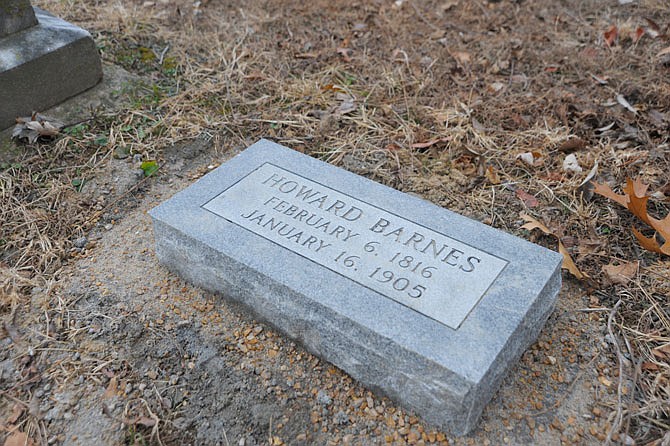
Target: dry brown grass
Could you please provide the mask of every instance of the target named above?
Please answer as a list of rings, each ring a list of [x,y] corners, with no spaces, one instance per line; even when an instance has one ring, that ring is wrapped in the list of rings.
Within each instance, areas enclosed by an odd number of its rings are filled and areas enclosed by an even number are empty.
[[[645,16],[666,27],[665,1],[643,1],[633,9],[593,1],[575,2],[569,8],[552,2],[514,3],[459,2],[445,10],[443,3],[394,2],[262,2],[191,3],[124,1],[102,7],[95,2],[42,2],[38,4],[93,31],[105,61],[120,64],[151,79],[146,88],[137,90],[128,108],[112,116],[98,116],[82,135],[62,137],[53,144],[35,145],[14,167],[0,171],[0,208],[3,284],[25,292],[35,286],[49,286],[67,260],[72,240],[86,230],[98,211],[79,204],[71,180],[94,175],[116,145],[126,145],[132,152],[160,158],[162,147],[207,134],[219,151],[243,147],[264,136],[402,190],[418,193],[430,200],[514,233],[521,234],[519,212],[531,212],[563,238],[581,269],[594,278],[585,288],[599,290],[592,304],[612,309],[609,327],[614,354],[620,363],[619,407],[612,407],[612,432],[625,432],[642,443],[655,444],[670,427],[670,358],[654,350],[670,343],[668,260],[640,250],[629,231],[629,216],[604,200],[585,201],[578,189],[587,172],[598,162],[598,177],[619,186],[628,177],[640,177],[659,192],[670,182],[668,65],[655,56],[668,42],[646,36],[637,43],[622,38],[612,49],[604,46],[602,33],[615,23],[621,29],[648,25]],[[602,273],[603,264],[641,260],[639,277],[624,285],[613,285]],[[563,172],[561,144],[576,136],[586,144],[575,152],[585,172],[573,175]],[[540,205],[529,208],[514,194],[518,188],[535,196]],[[640,111],[634,116],[615,101],[620,93]],[[531,166],[519,161],[516,155],[536,151],[538,164]],[[668,213],[667,199],[661,197],[653,203],[659,216]],[[65,318],[67,303],[51,303],[50,310]],[[499,175],[500,184],[484,175],[489,167]],[[103,134],[108,141],[98,148],[94,141]],[[441,140],[427,147],[412,146],[432,140]],[[594,77],[607,78],[607,85],[598,85]],[[652,111],[666,116],[661,122]]]

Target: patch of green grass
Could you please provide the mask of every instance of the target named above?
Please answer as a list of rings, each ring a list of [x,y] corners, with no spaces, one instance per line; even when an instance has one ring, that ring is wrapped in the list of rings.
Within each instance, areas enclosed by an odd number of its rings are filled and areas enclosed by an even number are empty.
[[[81,192],[82,187],[83,188],[85,181],[83,178],[75,178],[71,180],[72,187],[73,186],[77,192]]]
[[[154,174],[159,168],[158,163],[154,160],[149,160],[151,161],[146,161],[141,164],[141,168],[144,172],[145,177],[148,177]]]
[[[165,76],[172,77],[176,76],[178,72],[178,66],[177,61],[175,57],[164,57],[161,68],[162,72]]]
[[[339,82],[342,84],[348,86],[354,85],[357,81],[357,77],[353,74],[348,72],[341,72],[338,74]]]
[[[64,131],[65,134],[75,137],[79,138],[83,137],[85,131],[89,128],[87,124],[76,124],[76,125],[69,127],[67,127]]]
[[[126,46],[118,49],[112,56],[113,60],[118,64],[129,70],[144,72],[153,71],[157,69],[157,58],[155,53],[152,49],[145,46]]]
[[[130,108],[137,109],[154,108],[158,106],[162,100],[166,95],[166,91],[160,84],[151,84],[141,83],[133,86],[130,90],[126,92],[128,94],[130,102]]]
[[[143,434],[137,431],[135,426],[131,426],[128,427],[125,438],[124,444],[130,446],[145,446],[148,444]]]

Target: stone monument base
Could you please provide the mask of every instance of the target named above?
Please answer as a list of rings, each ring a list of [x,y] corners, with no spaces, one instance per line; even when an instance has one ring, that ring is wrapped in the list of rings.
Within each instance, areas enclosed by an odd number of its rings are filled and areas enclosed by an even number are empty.
[[[263,139],[152,211],[158,260],[188,281],[246,306],[249,310],[374,391],[381,392],[435,425],[463,435],[474,428],[482,411],[511,367],[539,332],[553,308],[561,282],[561,255],[513,236]]]
[[[0,39],[0,129],[8,128],[15,123],[15,119],[20,116],[28,116],[34,111],[42,111],[96,85],[102,78],[101,62],[94,41],[89,33],[38,8],[34,9],[39,24]]]

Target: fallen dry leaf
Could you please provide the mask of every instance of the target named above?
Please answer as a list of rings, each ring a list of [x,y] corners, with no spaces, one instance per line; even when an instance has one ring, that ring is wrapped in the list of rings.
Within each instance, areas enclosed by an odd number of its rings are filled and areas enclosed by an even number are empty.
[[[596,159],[592,168],[587,175],[580,185],[580,187],[591,181],[594,178],[598,171],[599,164],[597,159]]]
[[[658,34],[662,33],[661,32],[660,26],[653,20],[647,17],[645,17],[645,19],[649,25],[651,29],[652,30],[656,32]]]
[[[351,61],[351,57],[350,57],[353,53],[354,52],[350,49],[345,47],[340,47],[336,49],[337,54],[342,55],[342,59],[346,62],[350,62]]]
[[[667,254],[661,248],[661,247],[654,237],[647,237],[643,235],[640,231],[633,227],[632,226],[631,230],[638,241],[643,248],[651,252],[654,252],[660,254]]]
[[[24,406],[21,405],[17,403],[18,404],[14,404],[12,410],[12,414],[5,420],[9,424],[15,424],[22,414],[23,414],[24,410]]]
[[[531,152],[528,152],[517,155],[517,159],[519,159],[525,163],[531,166],[533,166],[535,158],[533,154]]]
[[[117,390],[118,386],[118,380],[116,376],[112,376],[108,385],[108,386],[103,395],[103,398],[107,399],[112,397],[116,395]]]
[[[485,172],[485,175],[487,179],[491,184],[496,185],[500,184],[501,180],[499,175],[496,169],[492,166],[488,166]]]
[[[558,244],[558,250],[563,256],[562,268],[567,270],[574,276],[580,280],[590,277],[588,275],[580,271],[574,262],[571,255],[567,249],[559,239]]]
[[[593,183],[594,187],[594,192],[612,200],[625,207],[643,222],[652,227],[665,242],[661,245],[656,239],[656,237],[646,237],[637,229],[633,227],[632,231],[635,236],[643,247],[649,251],[661,254],[670,255],[670,212],[665,218],[661,220],[651,217],[647,212],[647,204],[649,197],[647,194],[648,186],[640,181],[628,178],[626,186],[623,188],[624,194],[616,194],[606,183]]]
[[[442,4],[440,8],[445,12],[449,10],[455,6],[458,6],[459,2],[460,1],[454,0],[450,0]]]
[[[37,113],[33,113],[33,115],[29,117],[20,117],[16,119],[17,124],[15,126],[12,132],[12,138],[22,139],[26,139],[29,143],[33,143],[41,137],[47,138],[51,138],[58,135],[60,128],[62,128],[63,124],[52,119]]]
[[[4,446],[33,446],[34,444],[32,440],[28,436],[26,433],[19,431],[15,431],[7,437],[4,443]]]
[[[326,91],[331,90],[337,92],[341,92],[346,91],[341,86],[332,84],[327,84],[322,87],[322,90]]]
[[[634,262],[627,262],[617,265],[610,264],[603,266],[603,271],[606,275],[613,283],[625,285],[627,283],[637,274],[639,267],[639,260]]]
[[[652,354],[657,357],[661,359],[670,359],[670,343],[666,344],[656,348],[652,349]]]
[[[627,196],[615,193],[607,184],[594,182],[594,193],[597,193],[618,203],[625,207],[627,207],[629,201]]]
[[[499,82],[495,82],[487,86],[487,90],[491,93],[497,93],[501,91],[505,88],[506,84]]]
[[[598,378],[598,381],[606,387],[608,387],[612,386],[613,382],[609,379],[602,375],[601,374]]]
[[[473,160],[472,156],[466,155],[462,155],[452,161],[452,167],[458,170],[466,175],[474,175],[477,171],[477,167]]]
[[[641,364],[641,369],[647,371],[656,371],[660,370],[660,366],[656,364],[651,362],[646,361]]]
[[[602,241],[597,239],[580,239],[577,245],[578,253],[579,251],[580,256],[584,256],[596,253],[602,248]]]
[[[637,114],[638,112],[626,99],[623,95],[619,94],[616,97],[618,103],[625,108],[630,111],[634,114]]]
[[[618,29],[616,25],[612,25],[608,30],[603,33],[606,45],[609,47],[613,46],[615,42],[618,35]]]
[[[539,229],[543,232],[556,238],[558,242],[558,250],[563,256],[562,268],[567,270],[578,279],[581,280],[589,277],[588,275],[580,271],[576,265],[567,249],[556,234],[540,221],[524,213],[523,212],[520,216],[526,223],[520,227],[531,231],[534,229]]]
[[[563,152],[570,152],[582,149],[586,147],[586,142],[580,138],[572,138],[563,142],[557,149],[558,151]]]
[[[458,63],[463,66],[469,64],[471,60],[471,55],[467,52],[460,51],[456,51],[451,54]]]
[[[336,114],[341,115],[347,114],[352,112],[356,110],[356,108],[354,100],[344,100],[338,107],[335,111]]]
[[[335,111],[336,114],[341,115],[347,114],[352,112],[356,110],[355,98],[350,95],[346,93],[341,92],[337,92],[335,96],[337,100],[341,101],[340,104]]]
[[[535,207],[539,205],[539,201],[532,195],[528,193],[521,189],[517,188],[515,191],[515,193],[519,199],[520,198],[529,208]]]

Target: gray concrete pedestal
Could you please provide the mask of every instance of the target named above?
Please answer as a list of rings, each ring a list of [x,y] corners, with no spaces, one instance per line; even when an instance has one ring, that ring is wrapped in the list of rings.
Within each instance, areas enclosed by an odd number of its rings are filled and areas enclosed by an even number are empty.
[[[8,128],[15,123],[15,119],[20,116],[28,116],[34,111],[42,111],[96,85],[102,78],[101,62],[94,41],[89,33],[38,8],[33,8],[38,24],[30,27],[30,19],[22,21],[28,26],[0,38],[0,129]],[[0,0],[0,28],[15,29],[15,17],[2,9],[18,4],[29,3],[13,0]]]

